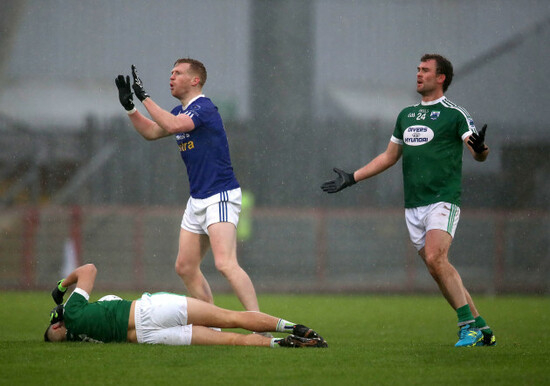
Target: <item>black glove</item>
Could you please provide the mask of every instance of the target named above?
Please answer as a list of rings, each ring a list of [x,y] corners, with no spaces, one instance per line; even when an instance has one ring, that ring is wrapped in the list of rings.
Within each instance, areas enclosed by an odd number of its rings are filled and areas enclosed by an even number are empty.
[[[119,100],[122,106],[128,111],[134,110],[133,96],[130,85],[130,81],[129,76],[124,77],[123,75],[117,75],[119,76],[115,79],[115,83],[118,89],[119,93]]]
[[[468,143],[476,153],[483,153],[486,149],[487,151],[487,146],[484,144],[486,128],[487,128],[487,124],[485,124],[482,128],[479,133],[472,133],[468,140]]]
[[[64,309],[63,305],[56,305],[58,306],[54,307],[50,313],[50,324],[54,324],[60,321],[64,321]]]
[[[348,173],[336,168],[332,170],[337,173],[338,177],[334,180],[326,182],[321,186],[322,190],[328,193],[335,193],[347,187],[354,185],[356,182],[354,178],[353,174]]]
[[[135,65],[130,66],[132,70],[133,82],[132,87],[137,98],[142,102],[147,98],[150,97],[143,87],[143,83],[137,74],[136,68]]]
[[[61,282],[65,279],[59,280],[56,286],[52,292],[52,297],[55,303],[59,305],[63,303],[63,299],[65,292],[66,294],[67,288],[61,287]]]

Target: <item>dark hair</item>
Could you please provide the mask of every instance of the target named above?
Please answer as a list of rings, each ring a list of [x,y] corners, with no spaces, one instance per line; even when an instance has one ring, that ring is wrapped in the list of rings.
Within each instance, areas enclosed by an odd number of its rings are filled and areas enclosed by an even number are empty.
[[[48,336],[48,333],[51,326],[51,323],[47,328],[44,334],[44,341],[47,342],[51,342],[51,341]]]
[[[189,58],[180,58],[174,63],[174,67],[175,66],[182,63],[186,63],[190,64],[190,71],[197,74],[199,78],[199,83],[201,87],[203,87],[207,79],[207,72],[205,67],[203,63],[197,60]]]
[[[421,58],[421,62],[425,62],[432,59],[436,61],[436,73],[445,75],[445,80],[443,84],[443,93],[447,90],[451,83],[453,78],[453,67],[451,63],[448,59],[441,55],[437,54],[424,54]]]

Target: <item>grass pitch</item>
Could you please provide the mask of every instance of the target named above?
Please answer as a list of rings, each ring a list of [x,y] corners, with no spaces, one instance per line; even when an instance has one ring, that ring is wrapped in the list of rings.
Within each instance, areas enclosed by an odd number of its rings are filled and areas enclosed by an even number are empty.
[[[129,344],[102,344],[80,343],[46,344],[42,340],[49,312],[53,306],[49,293],[1,292],[0,307],[3,313],[0,335],[0,371],[2,384],[19,385],[93,384],[110,385],[170,385],[174,384],[195,385],[490,385],[550,385],[550,297],[474,297],[476,304],[496,334],[498,346],[489,348],[456,348],[456,316],[441,296],[367,296],[259,295],[262,311],[310,326],[318,331],[329,343],[329,349],[274,349],[251,347],[198,346],[176,347]],[[214,301],[223,308],[241,309],[233,295],[217,295]],[[138,294],[122,294],[126,298],[137,298]],[[92,300],[98,299],[102,294],[93,294]]]

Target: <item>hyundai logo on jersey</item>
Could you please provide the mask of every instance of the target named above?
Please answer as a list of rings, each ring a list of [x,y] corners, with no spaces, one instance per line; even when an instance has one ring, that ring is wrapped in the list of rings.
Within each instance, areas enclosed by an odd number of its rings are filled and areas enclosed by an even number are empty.
[[[415,146],[419,146],[427,143],[432,140],[434,136],[434,132],[427,126],[416,125],[408,127],[404,132],[403,140],[406,145]]]

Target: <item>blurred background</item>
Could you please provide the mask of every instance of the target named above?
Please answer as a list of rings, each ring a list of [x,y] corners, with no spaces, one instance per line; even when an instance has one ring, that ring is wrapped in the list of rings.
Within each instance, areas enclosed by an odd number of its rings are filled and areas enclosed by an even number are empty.
[[[173,137],[147,143],[135,132],[118,100],[114,79],[119,74],[130,74],[130,64],[136,64],[146,89],[157,103],[169,111],[178,103],[169,93],[169,75],[176,58],[193,57],[205,63],[209,76],[203,92],[217,104],[226,125],[234,169],[245,193],[239,236],[239,259],[260,292],[438,292],[410,243],[404,221],[401,165],[336,195],[325,195],[319,188],[322,182],[333,178],[333,166],[352,171],[362,166],[386,148],[399,110],[420,100],[415,91],[416,68],[423,53],[440,53],[451,59],[456,75],[446,97],[467,109],[479,127],[488,123],[487,140],[492,152],[486,163],[476,163],[465,153],[461,219],[450,256],[471,292],[550,294],[550,133],[547,115],[550,98],[550,3],[546,0],[483,0],[422,0],[366,1],[340,0],[102,0],[77,2],[66,0],[2,0],[0,10],[0,289],[46,289],[78,263],[93,262],[99,267],[98,287],[185,291],[174,269],[180,220],[189,194],[186,172]],[[228,284],[215,269],[211,255],[202,264],[214,291],[228,291]]]

